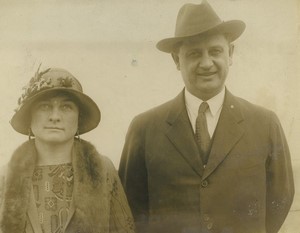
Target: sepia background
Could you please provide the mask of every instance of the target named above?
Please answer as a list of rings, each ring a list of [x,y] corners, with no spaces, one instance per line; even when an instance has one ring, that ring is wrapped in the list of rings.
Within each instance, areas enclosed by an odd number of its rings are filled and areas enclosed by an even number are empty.
[[[127,129],[133,117],[139,113],[164,102],[172,98],[182,90],[183,84],[180,74],[176,69],[170,55],[158,51],[155,47],[156,42],[161,39],[173,36],[178,9],[186,2],[199,3],[194,0],[154,0],[150,1],[140,0],[130,0],[122,1],[112,0],[28,1],[0,0],[0,98],[1,102],[0,113],[0,165],[5,164],[16,147],[28,138],[13,131],[9,123],[22,88],[34,74],[41,62],[43,69],[50,67],[60,67],[68,70],[81,81],[85,92],[92,97],[101,109],[102,119],[98,128],[82,136],[82,138],[91,141],[101,153],[109,157],[117,169]],[[231,92],[252,102],[266,107],[276,112],[280,119],[290,146],[294,170],[296,190],[294,203],[286,222],[282,228],[281,233],[298,233],[300,212],[300,103],[299,58],[300,0],[211,0],[210,2],[223,20],[238,19],[244,20],[247,26],[245,32],[235,43],[234,59],[227,81],[227,87]]]

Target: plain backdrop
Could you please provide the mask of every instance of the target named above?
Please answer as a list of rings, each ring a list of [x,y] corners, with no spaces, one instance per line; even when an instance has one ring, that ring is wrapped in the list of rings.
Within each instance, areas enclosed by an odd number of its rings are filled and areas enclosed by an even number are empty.
[[[85,93],[94,99],[101,109],[102,119],[97,129],[81,136],[85,139],[91,141],[101,153],[109,157],[117,167],[128,127],[134,116],[148,109],[158,105],[172,98],[182,90],[183,82],[169,54],[162,53],[155,48],[157,41],[164,38],[173,36],[177,12],[186,1],[180,0],[132,0],[120,1],[114,0],[26,1],[0,0],[0,126],[0,164],[5,164],[17,146],[28,138],[15,132],[10,125],[9,121],[14,112],[22,88],[35,73],[41,62],[42,68],[55,67],[65,68],[81,81]],[[299,164],[300,138],[299,45],[299,0],[211,0],[210,3],[223,20],[242,19],[247,25],[245,32],[235,43],[233,62],[227,81],[227,87],[232,93],[276,112],[280,119],[288,140],[294,164]],[[192,0],[188,2],[200,3]]]

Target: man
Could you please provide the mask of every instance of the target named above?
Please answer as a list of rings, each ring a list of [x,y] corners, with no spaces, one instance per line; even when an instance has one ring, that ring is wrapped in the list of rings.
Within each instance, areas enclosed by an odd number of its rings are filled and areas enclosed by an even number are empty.
[[[184,90],[174,99],[136,117],[129,128],[120,164],[119,173],[132,210],[139,232],[200,233],[204,232],[219,233],[274,233],[278,231],[289,211],[294,195],[293,178],[289,150],[283,131],[276,115],[270,111],[234,96],[225,88],[225,82],[232,59],[234,49],[232,42],[240,36],[245,28],[245,24],[238,20],[223,22],[207,2],[203,0],[200,5],[186,4],[180,9],[177,19],[175,37],[161,40],[156,47],[163,52],[171,53],[178,70],[180,70],[185,86]]]

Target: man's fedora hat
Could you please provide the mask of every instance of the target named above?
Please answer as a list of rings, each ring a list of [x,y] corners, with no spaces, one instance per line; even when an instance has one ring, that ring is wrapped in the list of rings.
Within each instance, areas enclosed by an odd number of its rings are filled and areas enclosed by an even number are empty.
[[[201,4],[186,4],[182,6],[178,13],[175,31],[175,37],[164,39],[158,42],[156,46],[160,50],[164,52],[170,53],[174,52],[174,50],[179,43],[186,39],[194,36],[198,36],[210,34],[225,34],[229,38],[230,42],[238,38],[243,32],[245,28],[245,22],[238,20],[222,21],[209,4],[206,0],[202,0]]]
[[[31,122],[31,108],[33,103],[37,100],[45,96],[58,93],[65,93],[74,98],[74,101],[78,104],[80,115],[78,130],[78,134],[83,134],[95,128],[99,124],[101,116],[100,111],[96,103],[88,96],[84,94],[80,82],[70,73],[64,69],[56,68],[50,68],[41,72],[37,71],[34,77],[30,79],[29,83],[23,88],[23,92],[18,101],[18,106],[10,122],[13,128],[18,132],[22,134],[28,135]]]

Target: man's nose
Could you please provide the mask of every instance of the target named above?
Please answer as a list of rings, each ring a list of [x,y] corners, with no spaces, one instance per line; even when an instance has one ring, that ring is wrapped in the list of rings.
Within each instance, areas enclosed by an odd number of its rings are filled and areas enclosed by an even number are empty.
[[[53,122],[57,122],[60,121],[61,117],[61,115],[59,109],[57,107],[53,107],[50,112],[49,116],[49,120]]]
[[[208,55],[210,54],[203,54],[199,60],[199,67],[202,69],[206,70],[210,69],[213,65],[213,62],[210,56]]]

